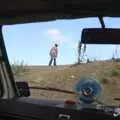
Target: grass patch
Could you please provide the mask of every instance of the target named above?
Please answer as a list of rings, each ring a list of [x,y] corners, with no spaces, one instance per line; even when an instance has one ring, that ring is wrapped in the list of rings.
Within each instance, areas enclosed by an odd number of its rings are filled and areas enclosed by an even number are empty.
[[[108,84],[109,82],[110,81],[106,78],[104,77],[103,76],[100,80],[102,84]]]
[[[27,72],[29,69],[29,67],[23,63],[25,62],[23,61],[19,62],[15,62],[12,64],[11,65],[12,71],[14,75],[14,76],[18,76],[22,73]]]
[[[120,71],[117,69],[112,69],[110,72],[110,76],[120,76]]]

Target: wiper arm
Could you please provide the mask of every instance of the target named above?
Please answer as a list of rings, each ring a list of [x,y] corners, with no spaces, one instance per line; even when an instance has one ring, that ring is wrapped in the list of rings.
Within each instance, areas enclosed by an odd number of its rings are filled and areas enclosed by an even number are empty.
[[[66,90],[55,88],[50,87],[46,87],[34,86],[30,86],[30,89],[34,89],[45,90],[50,91],[61,92],[71,94],[77,94],[73,91]]]
[[[120,101],[120,98],[114,98],[114,100],[119,101]]]

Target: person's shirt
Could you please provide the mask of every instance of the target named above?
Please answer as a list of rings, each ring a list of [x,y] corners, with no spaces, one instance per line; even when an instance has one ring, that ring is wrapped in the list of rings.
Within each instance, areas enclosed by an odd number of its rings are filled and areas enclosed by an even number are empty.
[[[57,57],[58,55],[58,48],[56,47],[52,47],[50,51],[50,55],[53,57]]]

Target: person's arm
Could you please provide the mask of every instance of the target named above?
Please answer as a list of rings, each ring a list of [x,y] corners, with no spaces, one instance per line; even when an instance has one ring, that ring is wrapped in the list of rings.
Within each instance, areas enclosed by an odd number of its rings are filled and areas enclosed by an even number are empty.
[[[56,47],[56,56],[58,56],[58,49]]]
[[[52,55],[52,49],[54,48],[51,48],[49,54]]]

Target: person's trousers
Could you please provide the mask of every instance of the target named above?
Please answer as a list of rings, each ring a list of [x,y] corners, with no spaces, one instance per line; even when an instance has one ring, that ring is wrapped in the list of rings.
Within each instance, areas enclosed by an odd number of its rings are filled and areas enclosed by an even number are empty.
[[[56,58],[51,57],[50,62],[49,60],[49,65],[50,67],[53,61],[53,65],[56,66]]]

